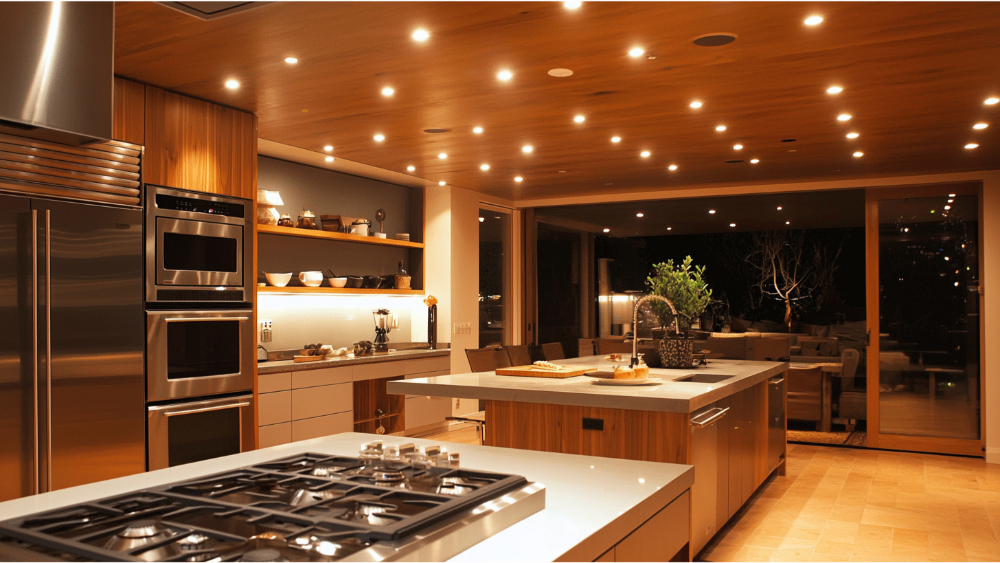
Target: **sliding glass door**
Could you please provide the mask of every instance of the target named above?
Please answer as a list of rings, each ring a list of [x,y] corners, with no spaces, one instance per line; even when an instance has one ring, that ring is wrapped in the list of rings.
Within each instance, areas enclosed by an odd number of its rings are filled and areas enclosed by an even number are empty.
[[[870,189],[868,200],[868,251],[869,271],[869,325],[868,372],[877,376],[868,378],[869,446],[884,448],[982,455],[982,437],[980,320],[979,187],[963,185],[904,189]]]

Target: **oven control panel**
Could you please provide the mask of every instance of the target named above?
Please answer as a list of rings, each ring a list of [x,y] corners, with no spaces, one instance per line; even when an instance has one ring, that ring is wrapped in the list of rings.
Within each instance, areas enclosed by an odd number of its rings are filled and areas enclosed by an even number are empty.
[[[245,208],[244,204],[182,197],[163,194],[156,194],[155,199],[157,208],[187,212],[220,215],[237,218],[245,218]]]

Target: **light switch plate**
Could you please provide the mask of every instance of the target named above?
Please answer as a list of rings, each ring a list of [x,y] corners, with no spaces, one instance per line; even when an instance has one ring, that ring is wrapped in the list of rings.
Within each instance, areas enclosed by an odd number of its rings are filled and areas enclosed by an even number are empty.
[[[467,335],[471,334],[471,323],[454,323],[454,335]]]

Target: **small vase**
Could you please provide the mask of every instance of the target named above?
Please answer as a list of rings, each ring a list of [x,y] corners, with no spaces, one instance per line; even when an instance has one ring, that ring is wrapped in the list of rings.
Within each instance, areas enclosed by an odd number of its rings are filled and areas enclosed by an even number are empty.
[[[660,355],[661,363],[663,368],[690,368],[693,364],[693,352],[694,340],[682,337],[678,338],[665,338],[658,341],[657,348]]]

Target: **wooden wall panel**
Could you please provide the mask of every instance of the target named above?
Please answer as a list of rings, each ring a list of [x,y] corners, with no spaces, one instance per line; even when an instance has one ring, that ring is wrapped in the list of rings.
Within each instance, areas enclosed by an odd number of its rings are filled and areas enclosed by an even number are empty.
[[[146,85],[145,123],[146,141],[145,182],[184,189],[255,199],[256,193],[256,119],[254,115],[181,95]]]
[[[531,450],[672,463],[687,463],[689,458],[689,440],[688,415],[681,413],[665,413],[616,409],[486,401],[487,445]],[[600,419],[604,420],[604,431],[582,429],[583,417]]]
[[[130,143],[141,146],[145,144],[145,85],[115,76],[114,81],[113,112],[113,139]]]

